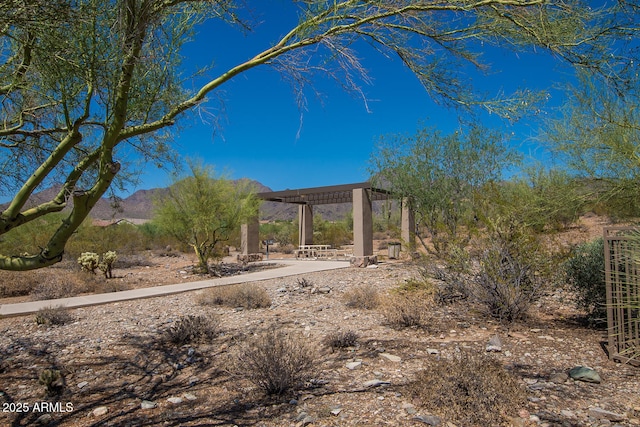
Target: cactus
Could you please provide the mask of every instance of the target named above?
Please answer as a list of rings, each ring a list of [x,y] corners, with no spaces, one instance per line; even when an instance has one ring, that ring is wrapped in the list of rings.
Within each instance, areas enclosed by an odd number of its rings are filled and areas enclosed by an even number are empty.
[[[97,253],[91,252],[84,252],[77,260],[81,267],[83,271],[91,272],[91,273],[95,274],[95,271],[99,264],[99,257]]]
[[[62,375],[60,371],[56,369],[45,369],[40,373],[39,378],[39,383],[45,386],[48,395],[50,396],[57,395],[61,393],[64,386],[64,380]]]
[[[112,264],[117,260],[117,255],[115,251],[106,251],[102,256],[102,260],[98,266],[103,273],[105,274],[105,278],[113,278],[112,271]]]

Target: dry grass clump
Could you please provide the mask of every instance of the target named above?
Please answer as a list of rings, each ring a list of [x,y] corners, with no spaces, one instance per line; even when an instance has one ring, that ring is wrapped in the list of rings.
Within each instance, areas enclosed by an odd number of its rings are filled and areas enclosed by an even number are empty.
[[[325,345],[329,347],[333,350],[338,349],[352,347],[356,346],[358,344],[359,336],[357,333],[351,330],[346,331],[340,331],[332,333],[326,336],[324,340]]]
[[[393,293],[387,297],[382,305],[382,312],[388,324],[393,327],[398,328],[409,328],[407,327],[420,328],[427,327],[431,324],[432,316],[431,311],[434,305],[433,298],[430,294],[419,292],[411,293]]]
[[[440,360],[430,359],[427,367],[418,373],[415,381],[409,385],[411,393],[428,410],[457,425],[472,426],[491,426],[508,425],[508,417],[517,415],[518,409],[526,405],[526,395],[515,376],[508,372],[499,362],[484,354],[462,353],[461,357],[451,360]]]
[[[202,316],[189,315],[182,317],[166,331],[166,335],[169,342],[178,345],[182,345],[212,339],[219,333],[219,322],[217,318]]]
[[[378,291],[369,286],[362,285],[350,289],[345,292],[343,298],[346,305],[351,308],[371,310],[377,308],[380,304],[380,299]]]
[[[199,295],[198,299],[198,303],[202,305],[220,305],[234,308],[241,307],[247,309],[266,308],[271,306],[271,299],[264,288],[254,284],[248,283],[242,284],[209,288]]]
[[[0,270],[0,298],[5,298],[29,295],[35,286],[44,279],[45,275],[43,271],[39,270],[23,272],[17,272]]]
[[[48,307],[41,309],[36,313],[35,318],[36,323],[40,325],[62,325],[74,321],[75,317],[66,309],[63,307],[60,306],[56,307]]]
[[[229,370],[236,377],[247,380],[259,388],[268,395],[281,395],[288,392],[301,389],[313,378],[317,371],[318,362],[316,350],[312,347],[300,336],[286,333],[276,328],[272,328],[246,342],[230,363]]]

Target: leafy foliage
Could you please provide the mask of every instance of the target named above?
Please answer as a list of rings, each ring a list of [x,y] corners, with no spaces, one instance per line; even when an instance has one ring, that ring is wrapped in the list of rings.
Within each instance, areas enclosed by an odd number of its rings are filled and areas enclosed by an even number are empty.
[[[450,246],[462,245],[468,240],[470,231],[474,230],[478,204],[478,193],[482,187],[499,179],[505,169],[517,162],[518,156],[508,147],[500,134],[474,125],[468,130],[444,136],[437,130],[422,129],[415,135],[408,137],[395,136],[381,141],[375,156],[371,159],[374,175],[400,197],[405,198],[416,213],[416,222],[429,232],[436,255],[445,256]]]
[[[257,215],[259,202],[255,196],[249,183],[245,181],[241,181],[233,183],[223,178],[215,178],[212,170],[192,162],[190,166],[192,175],[177,182],[170,187],[168,194],[155,202],[154,222],[165,232],[172,235],[179,241],[192,247],[197,255],[199,263],[198,268],[203,273],[209,272],[208,262],[211,258],[218,259],[222,257],[221,244],[229,239],[234,231],[238,230],[242,222]]]
[[[181,54],[197,28],[209,22],[230,24],[244,31],[253,28],[250,11],[237,1],[192,1],[92,0],[73,2],[35,0],[27,2],[0,2],[0,96],[0,123],[0,187],[11,199],[0,215],[0,235],[73,205],[38,252],[0,257],[0,268],[12,270],[38,269],[60,261],[67,243],[102,196],[112,187],[137,178],[134,170],[120,160],[138,155],[145,164],[176,164],[169,130],[186,112],[199,108],[208,96],[218,94],[223,85],[254,68],[268,64],[285,73],[304,105],[304,86],[318,76],[333,78],[349,91],[362,96],[361,84],[369,82],[366,70],[353,49],[364,38],[385,53],[396,54],[437,102],[474,109],[477,105],[514,120],[533,108],[545,95],[524,90],[507,97],[488,99],[474,89],[465,73],[471,67],[486,69],[478,52],[478,43],[524,50],[540,47],[569,62],[609,76],[629,75],[617,65],[633,63],[617,55],[635,37],[636,10],[623,1],[597,9],[581,2],[568,2],[559,7],[553,2],[523,1],[515,8],[511,2],[451,2],[444,8],[438,3],[403,0],[396,2],[338,2],[312,1],[298,2],[299,22],[281,31],[282,37],[258,52],[246,52],[249,59],[219,70],[204,79],[184,80]],[[55,184],[60,188],[52,198],[34,206],[27,204],[36,190]]]
[[[601,237],[597,239],[577,246],[572,252],[571,256],[567,259],[563,265],[563,269],[567,281],[570,287],[576,294],[576,298],[575,302],[577,307],[586,311],[590,317],[602,319],[605,317],[606,299],[605,268],[604,242]]]

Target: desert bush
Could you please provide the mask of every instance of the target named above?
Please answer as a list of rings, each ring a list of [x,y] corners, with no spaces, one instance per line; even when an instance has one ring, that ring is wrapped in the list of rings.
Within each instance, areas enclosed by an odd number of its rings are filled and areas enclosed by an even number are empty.
[[[346,331],[340,331],[328,334],[324,340],[325,345],[333,349],[338,349],[356,346],[358,344],[359,336],[357,333],[351,330]]]
[[[154,265],[153,263],[146,254],[127,254],[123,255],[118,255],[118,257],[114,264],[119,268],[123,269],[127,268],[138,267],[145,267],[149,266],[150,267]],[[165,251],[159,254],[162,256],[178,256],[181,254],[179,252],[171,251]]]
[[[403,294],[412,293],[417,293],[432,294],[437,290],[434,284],[427,275],[416,278],[407,279],[391,290],[394,293],[399,293]]]
[[[68,310],[63,307],[60,306],[56,307],[48,307],[41,309],[36,313],[35,318],[35,322],[40,325],[62,325],[71,322],[75,320],[74,316],[70,314]]]
[[[212,339],[219,333],[219,323],[217,319],[212,317],[190,315],[181,317],[178,321],[167,330],[166,334],[168,341],[174,344],[181,345]]]
[[[299,278],[296,280],[296,284],[301,288],[309,288],[313,287],[313,283],[309,280],[305,278]]]
[[[474,299],[479,302],[488,314],[503,321],[511,322],[526,318],[530,308],[543,294],[543,282],[535,267],[534,261],[520,257],[512,252],[500,242],[495,242],[484,251],[480,260],[480,270],[474,279],[473,294]]]
[[[276,328],[272,328],[266,332],[246,342],[244,347],[238,352],[237,356],[230,366],[230,372],[236,376],[248,380],[269,395],[279,395],[302,388],[316,374],[317,368],[316,351],[302,337],[286,333]]]
[[[224,286],[209,288],[199,295],[198,302],[203,305],[221,305],[235,308],[242,307],[246,309],[265,308],[271,306],[271,300],[265,289],[257,285],[248,283],[238,285]]]
[[[590,317],[594,319],[606,317],[606,296],[605,273],[604,242],[601,237],[596,240],[579,245],[573,250],[570,256],[564,263],[562,269],[567,282],[576,295],[575,303],[577,307],[586,311]]]
[[[35,300],[47,300],[71,297],[83,292],[87,289],[84,284],[78,283],[73,275],[69,273],[69,277],[65,277],[62,275],[52,275],[35,285],[31,293],[31,297]]]
[[[486,355],[467,353],[462,353],[459,357],[451,360],[443,359],[429,359],[426,367],[418,373],[415,380],[409,386],[411,393],[420,404],[429,410],[460,426],[489,426],[506,425],[509,416],[515,416],[518,409],[526,405],[526,395],[515,376],[510,373],[497,361]]]
[[[379,306],[380,302],[379,292],[370,286],[362,285],[350,289],[345,292],[343,298],[346,305],[351,308],[364,309],[370,310]]]
[[[511,216],[499,218],[491,224],[490,232],[477,256],[479,268],[469,283],[471,296],[492,317],[508,322],[525,319],[531,306],[542,296],[550,276],[551,257],[544,249],[537,234],[530,228]]]
[[[42,270],[19,272],[0,270],[0,298],[7,298],[27,295],[31,293],[35,286],[43,280],[47,273]]]
[[[430,293],[414,291],[409,293],[392,293],[384,301],[382,307],[382,312],[388,324],[393,327],[400,328],[412,327],[417,328],[428,327],[431,323],[432,317],[430,313],[433,302],[433,295]]]

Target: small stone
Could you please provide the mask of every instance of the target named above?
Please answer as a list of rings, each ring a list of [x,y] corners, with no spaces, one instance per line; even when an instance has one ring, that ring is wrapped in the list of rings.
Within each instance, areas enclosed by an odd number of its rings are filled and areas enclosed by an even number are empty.
[[[42,415],[36,419],[35,423],[39,425],[45,425],[51,423],[53,419],[51,415],[49,414],[44,414]]]
[[[522,418],[518,417],[512,417],[511,420],[510,426],[513,427],[525,427],[526,425],[526,420]]]
[[[357,361],[355,362],[350,362],[346,364],[346,368],[352,370],[354,370],[360,368],[362,364],[362,362]]]
[[[430,415],[418,415],[413,418],[413,420],[417,421],[433,426],[438,426],[442,424],[442,422],[440,418],[436,416]]]
[[[157,403],[155,402],[144,400],[141,403],[141,408],[144,409],[152,409],[157,407]]]
[[[551,382],[557,384],[562,384],[567,381],[569,377],[566,373],[562,372],[560,373],[556,373],[552,374],[549,378],[549,382]]]
[[[604,419],[611,421],[621,421],[625,419],[624,415],[619,414],[609,411],[603,409],[598,407],[593,407],[588,410],[589,416],[599,419],[599,420]]]
[[[379,379],[373,379],[375,380],[370,380],[363,383],[363,386],[367,388],[371,387],[375,387],[385,385],[390,385],[391,383],[387,381],[377,380]]]
[[[342,408],[340,407],[338,407],[331,410],[330,413],[335,416],[339,415],[342,410]]]
[[[197,400],[197,396],[191,393],[184,393],[183,396],[186,399],[190,401],[192,401]]]
[[[108,408],[105,406],[101,406],[96,408],[92,411],[92,415],[97,417],[105,415],[108,413]]]
[[[183,399],[179,397],[170,397],[166,400],[173,404],[179,404],[183,402]]]
[[[388,353],[380,353],[380,356],[385,358],[390,361],[395,362],[401,362],[402,359],[398,356],[393,355]]]
[[[489,352],[501,352],[502,350],[502,342],[499,337],[498,335],[494,335],[489,341],[486,347],[486,351]]]
[[[86,381],[84,381],[79,383],[78,382],[77,387],[81,389],[88,385],[88,382]]]
[[[583,366],[576,366],[569,371],[569,376],[575,380],[593,383],[601,383],[601,377],[596,371],[591,368]]]
[[[575,418],[575,414],[571,411],[565,409],[560,411],[560,414],[565,417],[568,418],[572,419]]]
[[[440,351],[438,349],[428,348],[427,351],[428,354],[431,354],[436,355],[440,353]]]

